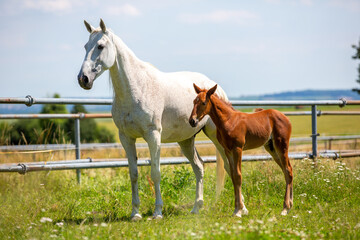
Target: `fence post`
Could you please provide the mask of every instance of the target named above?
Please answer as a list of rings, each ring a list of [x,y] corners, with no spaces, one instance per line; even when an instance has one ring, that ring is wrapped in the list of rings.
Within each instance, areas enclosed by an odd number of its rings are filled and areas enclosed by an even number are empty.
[[[81,158],[80,147],[80,118],[75,118],[75,150],[76,160],[80,159]],[[81,182],[81,171],[82,170],[78,169],[76,171],[77,177],[77,181],[79,185]]]
[[[311,107],[312,125],[312,135],[311,133],[312,141],[312,157],[314,160],[317,156],[317,137],[319,134],[317,132],[317,107],[316,105],[312,105]]]

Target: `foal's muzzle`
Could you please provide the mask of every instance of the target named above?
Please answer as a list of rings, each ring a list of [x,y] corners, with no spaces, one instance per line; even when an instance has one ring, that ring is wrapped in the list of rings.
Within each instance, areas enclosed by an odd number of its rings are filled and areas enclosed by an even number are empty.
[[[193,127],[196,127],[198,124],[198,120],[194,118],[190,118],[189,120],[189,124]]]

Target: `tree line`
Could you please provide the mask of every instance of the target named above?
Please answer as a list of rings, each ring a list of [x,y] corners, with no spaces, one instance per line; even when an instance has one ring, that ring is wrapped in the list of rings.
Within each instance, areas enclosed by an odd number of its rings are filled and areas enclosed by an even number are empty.
[[[14,121],[4,121],[0,123],[0,145],[36,144],[58,144],[74,142],[75,133],[74,128],[74,119],[22,119]],[[106,127],[100,126],[96,123],[95,119],[81,119],[80,135],[82,143],[99,142],[104,143],[111,142],[115,142],[115,135],[108,129]],[[65,105],[47,104],[42,107],[41,113],[56,114],[54,113],[63,114],[69,113]],[[87,113],[87,111],[83,105],[74,105],[70,113]],[[54,94],[53,98],[60,98],[60,94]]]

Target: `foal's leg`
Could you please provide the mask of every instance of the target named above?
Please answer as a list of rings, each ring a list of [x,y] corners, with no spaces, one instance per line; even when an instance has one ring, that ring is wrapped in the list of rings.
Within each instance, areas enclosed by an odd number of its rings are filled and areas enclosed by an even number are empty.
[[[225,178],[225,173],[224,168],[230,177],[231,177],[230,169],[229,164],[229,160],[225,153],[225,151],[223,147],[219,142],[216,136],[216,127],[214,123],[213,123],[210,118],[209,120],[206,124],[203,130],[205,134],[214,144],[218,152],[216,157],[217,159],[217,167],[216,172],[217,176],[216,192],[218,196],[224,188]],[[223,159],[220,159],[220,155],[221,157]]]
[[[281,145],[282,144],[278,144],[276,145],[280,147],[275,147],[276,150],[281,162],[283,166],[282,170],[284,174],[286,182],[286,190],[284,198],[283,210],[281,214],[282,215],[287,215],[293,205],[293,174],[292,167],[289,160],[288,155],[288,148]]]
[[[232,160],[230,166],[230,170],[232,174],[232,179],[234,188],[235,200],[235,209],[233,215],[234,216],[241,217],[242,214],[248,215],[248,211],[245,206],[243,201],[243,197],[241,193],[242,177],[241,171],[242,153],[243,149],[241,147],[237,147],[233,150],[232,155],[233,155]]]
[[[288,155],[289,140],[280,136],[279,137],[275,137],[276,140],[269,140],[269,142],[268,143],[264,145],[265,149],[270,153],[276,162],[281,168],[284,174],[286,183],[286,189],[284,199],[283,210],[280,215],[287,215],[291,208],[293,204],[293,189],[292,191],[293,185],[293,178],[292,167],[289,160]]]
[[[138,192],[138,174],[137,163],[136,150],[135,143],[136,139],[131,138],[119,132],[119,136],[121,143],[125,150],[128,159],[129,167],[129,171],[131,183],[132,195],[132,207],[131,220],[134,221],[140,220],[142,217],[140,213],[139,212],[139,208],[140,202]]]
[[[199,213],[199,209],[203,206],[203,180],[204,172],[203,161],[199,155],[195,147],[194,142],[195,137],[192,137],[179,143],[180,146],[182,151],[185,156],[190,162],[196,177],[196,197],[193,209],[192,209],[191,213]]]
[[[144,135],[144,138],[147,142],[149,147],[151,158],[151,176],[152,180],[154,183],[156,199],[155,204],[155,210],[153,216],[154,219],[161,219],[162,217],[162,211],[163,203],[161,195],[160,184],[161,177],[160,168],[160,155],[161,139],[161,135],[160,131],[156,130],[153,130],[148,132],[148,133]]]

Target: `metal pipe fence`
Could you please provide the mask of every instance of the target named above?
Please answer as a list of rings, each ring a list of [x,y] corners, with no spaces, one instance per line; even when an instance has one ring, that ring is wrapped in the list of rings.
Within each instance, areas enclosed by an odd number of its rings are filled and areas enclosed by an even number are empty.
[[[320,100],[312,101],[310,100],[302,101],[241,101],[235,100],[230,102],[234,106],[311,106],[311,112],[303,112],[285,113],[288,115],[311,115],[312,127],[312,132],[311,136],[312,140],[312,153],[303,155],[295,155],[302,158],[306,157],[315,158],[318,156],[317,144],[319,134],[317,132],[317,117],[323,115],[357,115],[360,113],[355,111],[348,113],[340,111],[335,112],[327,111],[318,111],[316,106],[336,106],[343,107],[347,105],[360,105],[360,100],[351,100],[342,99],[338,100]],[[76,159],[80,159],[80,151],[81,147],[80,142],[80,120],[86,118],[110,118],[111,114],[88,114],[81,113],[77,114],[8,114],[0,114],[0,119],[27,119],[34,118],[49,119],[54,118],[75,119],[75,145]],[[72,104],[95,105],[112,105],[112,99],[90,99],[68,98],[35,98],[29,95],[24,98],[0,98],[0,104],[24,104],[29,107],[35,104]],[[38,165],[21,165],[21,164],[14,169],[22,168],[42,170],[47,168],[50,164],[46,164],[41,167],[35,167]],[[85,165],[81,166],[77,166],[85,163],[76,162],[76,167],[70,169],[78,169],[85,168]],[[269,158],[270,156],[263,157],[259,156],[255,157],[260,160]],[[77,179],[80,184],[80,172],[77,170]],[[115,164],[109,164],[105,167],[119,166]],[[103,165],[95,165],[94,166],[100,167]],[[51,170],[55,170],[53,165],[52,167]],[[60,165],[59,170],[63,170]],[[182,159],[180,162],[184,163]],[[67,165],[68,168],[71,165]]]
[[[57,151],[61,151],[76,150],[76,144],[30,144],[28,145],[12,145],[0,146],[0,153],[4,154],[8,152],[12,154],[12,153],[17,152],[21,154],[23,150],[27,153],[35,153],[38,151],[42,152],[48,150]],[[122,145],[119,143],[81,143],[81,150],[87,150],[110,149],[122,149]],[[318,137],[317,140],[318,142],[322,141],[323,142],[337,141],[348,140],[355,140],[360,139],[360,135],[349,135],[345,136],[328,136]],[[309,142],[313,141],[311,137],[299,137],[295,138],[291,138],[290,142],[294,143],[305,142]],[[160,148],[170,148],[179,147],[178,143],[162,143]],[[207,145],[213,143],[209,140],[203,140],[201,141],[195,141],[197,146],[202,145]],[[136,143],[136,148],[141,149],[148,148],[147,143]]]
[[[74,170],[100,168],[107,168],[128,167],[128,161],[124,159],[93,159],[90,158],[86,159],[82,159],[66,161],[44,162],[35,163],[37,162],[14,164],[4,164],[0,165],[0,172],[17,172],[21,174],[24,174],[28,172],[39,171],[69,170]],[[347,157],[355,157],[360,156],[360,151],[354,152],[339,152],[334,151],[330,152],[320,152],[319,157],[336,159],[340,157],[344,158]],[[191,163],[184,157],[169,157],[160,159],[160,165],[166,165],[189,164]],[[243,155],[242,161],[246,162],[257,161],[264,161],[271,160],[273,156],[267,155]],[[289,158],[296,160],[298,160],[311,157],[311,153],[290,153]],[[202,158],[204,163],[216,163],[216,156],[205,156]],[[144,159],[137,162],[138,166],[150,166],[152,161],[148,159]]]

